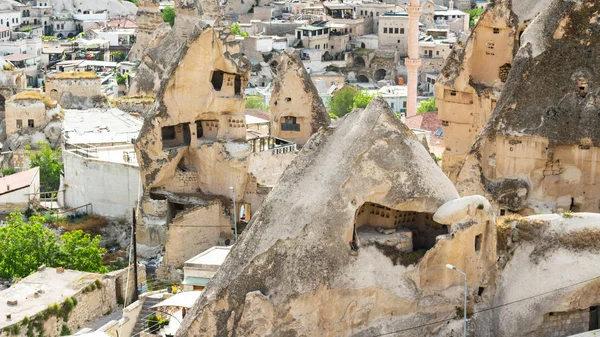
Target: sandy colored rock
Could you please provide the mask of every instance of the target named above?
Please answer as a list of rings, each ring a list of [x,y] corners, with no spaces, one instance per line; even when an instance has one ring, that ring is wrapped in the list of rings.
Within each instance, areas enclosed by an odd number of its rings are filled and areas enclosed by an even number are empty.
[[[455,311],[455,299],[441,295],[443,290],[456,286],[460,289],[460,278],[443,267],[445,263],[452,263],[468,272],[472,287],[481,284],[486,267],[495,261],[495,237],[489,212],[465,212],[466,216],[457,223],[445,224],[434,223],[432,218],[441,205],[458,197],[452,185],[414,135],[393,113],[383,99],[375,98],[365,110],[356,110],[345,117],[334,127],[323,129],[312,137],[283,175],[192,311],[186,317],[177,336],[224,336],[228,335],[261,336],[300,335],[305,336],[348,336],[358,334],[376,335],[400,328],[452,317]],[[449,230],[454,234],[435,238],[419,264],[403,262],[408,253],[372,244],[361,238],[360,230],[372,228],[371,235],[390,236],[376,231],[377,227],[392,228],[396,226],[410,228],[418,245],[426,232]],[[477,252],[473,239],[478,234],[483,241]],[[358,245],[358,251],[351,248],[353,240]],[[431,328],[424,328],[417,335],[423,335]]]
[[[528,214],[555,211],[558,207],[575,211],[598,211],[600,188],[596,182],[600,174],[598,168],[599,161],[595,155],[600,146],[600,126],[597,83],[600,79],[595,67],[598,62],[600,35],[594,28],[599,24],[593,20],[600,7],[598,1],[588,1],[584,6],[574,2],[563,2],[557,1],[530,25],[540,34],[527,36],[526,43],[518,52],[503,92],[489,124],[482,132],[461,170],[457,180],[457,187],[462,194],[485,194],[495,201],[500,209]],[[557,29],[565,30],[558,39],[555,33]]]
[[[300,145],[305,144],[312,135],[318,131],[320,127],[326,127],[330,124],[331,120],[319,95],[318,91],[311,80],[298,54],[291,48],[282,53],[273,82],[273,91],[271,95],[270,110],[271,134],[275,137],[293,141]]]

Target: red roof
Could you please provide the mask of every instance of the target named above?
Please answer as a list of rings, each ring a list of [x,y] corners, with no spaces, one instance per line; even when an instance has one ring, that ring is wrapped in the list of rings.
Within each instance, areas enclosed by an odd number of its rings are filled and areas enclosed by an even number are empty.
[[[270,118],[270,117],[269,113],[260,109],[245,109],[245,115],[249,115],[254,117],[263,119],[268,121]]]
[[[4,56],[4,59],[10,61],[23,61],[29,59],[35,58],[35,55],[21,54],[12,54]]]
[[[419,129],[429,131],[433,133],[437,131],[441,125],[441,124],[438,118],[438,112],[436,111],[434,112],[426,112],[419,115],[413,116],[406,118],[405,124],[412,129]]]
[[[39,181],[39,167],[34,167],[34,168],[21,172],[10,175],[0,178],[0,195],[12,192],[31,185],[37,177]]]
[[[434,112],[427,112],[417,115],[406,118],[405,123],[409,128],[413,129],[417,129],[429,131],[432,133],[431,138],[432,142],[435,141],[439,141],[443,142],[443,139],[437,136],[435,136],[435,132],[441,127],[441,123],[438,118],[438,112],[436,111]]]

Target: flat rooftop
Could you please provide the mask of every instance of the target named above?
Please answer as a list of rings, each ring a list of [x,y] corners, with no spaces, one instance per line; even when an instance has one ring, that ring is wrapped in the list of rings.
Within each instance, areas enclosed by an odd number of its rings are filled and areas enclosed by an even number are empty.
[[[220,266],[228,255],[232,246],[214,246],[209,249],[186,261],[184,265],[215,265]]]
[[[22,321],[25,316],[33,317],[39,312],[43,311],[50,305],[56,303],[62,303],[68,297],[72,297],[82,290],[86,286],[102,276],[99,274],[82,272],[70,270],[66,270],[62,273],[57,273],[55,268],[46,268],[42,271],[39,271],[23,279],[16,284],[7,289],[0,291],[0,313],[11,313],[12,317],[10,321],[6,321],[4,314],[0,320],[0,329]],[[10,300],[18,300],[17,306],[9,306],[6,302]],[[37,292],[41,294],[37,298],[33,295]]]
[[[98,144],[121,143],[130,143],[132,138],[137,138],[143,123],[142,118],[133,116],[128,113],[117,109],[113,108],[108,110],[96,109],[80,110],[66,109],[63,125],[63,134],[67,143],[72,144]]]

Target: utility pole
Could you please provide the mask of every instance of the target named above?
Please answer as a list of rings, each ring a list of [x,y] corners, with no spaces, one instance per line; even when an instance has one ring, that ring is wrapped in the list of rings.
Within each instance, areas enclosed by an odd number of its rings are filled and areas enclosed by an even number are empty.
[[[138,273],[137,266],[138,268],[137,259],[136,236],[136,211],[134,207],[132,210],[133,217],[132,226],[132,246],[133,262],[134,282],[135,286],[134,287],[134,291],[133,298],[132,302],[138,300]]]
[[[463,315],[463,337],[467,337],[467,295],[468,291],[467,286],[467,274],[464,272],[458,269],[454,266],[450,264],[446,264],[446,268],[452,270],[456,271],[464,276],[464,294]]]
[[[232,191],[233,206],[234,234],[234,242],[237,242],[238,235],[237,232],[237,227],[236,202],[236,198],[235,191],[234,187],[230,187],[230,188]]]

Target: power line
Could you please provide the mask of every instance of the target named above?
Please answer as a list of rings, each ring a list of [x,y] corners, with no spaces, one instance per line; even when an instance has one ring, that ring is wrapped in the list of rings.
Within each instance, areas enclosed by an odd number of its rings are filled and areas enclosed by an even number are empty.
[[[505,303],[488,308],[479,310],[472,313],[472,314],[476,314],[488,311],[507,306],[545,295],[566,289],[575,286],[595,280],[600,279],[600,275],[595,277],[582,281],[565,286],[552,290],[539,294],[534,295],[513,301]],[[427,323],[421,325],[403,329],[393,331],[386,333],[372,336],[374,337],[387,336],[393,334],[412,330],[417,329],[428,326],[451,321],[455,319],[445,319],[443,320]]]

